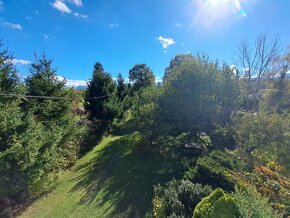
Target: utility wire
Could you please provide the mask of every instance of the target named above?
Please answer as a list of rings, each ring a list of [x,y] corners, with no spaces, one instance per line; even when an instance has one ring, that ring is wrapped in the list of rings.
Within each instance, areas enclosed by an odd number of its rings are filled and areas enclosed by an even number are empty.
[[[31,98],[46,99],[63,100],[73,100],[76,98],[66,98],[62,97],[48,96],[42,96],[26,95],[14,94],[0,93],[0,96],[11,97],[27,98]],[[85,98],[85,100],[96,99],[100,99],[105,98],[110,96],[110,94],[102,96],[87,98]]]

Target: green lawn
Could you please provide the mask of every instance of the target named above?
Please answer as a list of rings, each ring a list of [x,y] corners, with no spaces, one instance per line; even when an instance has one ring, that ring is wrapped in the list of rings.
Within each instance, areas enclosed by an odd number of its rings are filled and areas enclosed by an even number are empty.
[[[181,173],[181,164],[166,160],[155,153],[151,152],[141,152],[140,145],[140,138],[136,133],[123,136],[113,136],[105,138],[90,152],[78,161],[78,163],[69,171],[64,174],[53,191],[33,203],[20,217],[51,217],[55,218],[64,217],[142,217],[151,209],[151,204],[153,192],[153,185],[159,183],[163,184]]]

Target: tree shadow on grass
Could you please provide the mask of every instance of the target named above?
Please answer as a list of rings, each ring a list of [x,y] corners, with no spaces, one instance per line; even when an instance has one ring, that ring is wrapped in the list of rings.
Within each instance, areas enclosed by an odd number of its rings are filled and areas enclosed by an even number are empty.
[[[102,192],[102,198],[97,200],[99,206],[103,206],[110,201],[114,207],[109,217],[143,217],[147,211],[151,210],[151,205],[153,194],[153,186],[157,184],[164,184],[173,178],[177,178],[181,176],[182,170],[182,163],[167,160],[159,156],[156,152],[148,151],[140,151],[137,146],[141,146],[138,134],[130,134],[122,137],[112,142],[103,149],[98,151],[95,158],[88,164],[82,165],[75,169],[77,171],[82,171],[81,175],[77,179],[77,183],[70,192],[76,191],[83,188],[86,192],[78,204],[89,204],[96,200],[99,193]]]

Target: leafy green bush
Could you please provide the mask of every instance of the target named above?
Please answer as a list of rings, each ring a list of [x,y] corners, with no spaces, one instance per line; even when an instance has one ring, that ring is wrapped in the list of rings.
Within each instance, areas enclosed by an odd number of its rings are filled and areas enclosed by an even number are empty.
[[[223,190],[218,188],[214,191],[208,196],[203,199],[202,200],[196,207],[194,211],[193,217],[196,218],[228,218],[239,217],[239,211],[236,205],[234,200],[230,195],[226,194]]]
[[[187,180],[180,180],[182,181],[173,180],[166,185],[166,187],[161,187],[160,185],[156,186],[154,190],[155,192],[155,196],[153,200],[153,217],[165,217],[172,216],[172,217],[176,216],[183,217],[191,217],[193,213],[195,207],[201,199],[213,191],[210,186],[203,186],[200,184],[195,184]]]
[[[286,167],[290,172],[290,166],[289,162],[290,154],[290,127],[289,123],[290,121],[290,117],[282,116],[275,114],[267,114],[261,112],[257,114],[245,114],[241,119],[237,121],[235,128],[237,139],[238,147],[240,151],[241,156],[250,161],[255,161],[261,163],[265,165],[270,161],[274,161]]]
[[[233,181],[228,171],[227,167],[232,169],[232,161],[228,158],[223,159],[221,158],[225,155],[220,155],[223,153],[221,152],[213,152],[215,153],[211,153],[211,155],[199,158],[196,162],[195,166],[185,173],[185,178],[202,184],[207,184],[215,188],[219,187],[224,189],[228,191],[233,191],[235,186]]]
[[[249,217],[260,218],[269,218],[282,217],[282,216],[275,213],[272,208],[269,204],[269,199],[262,197],[260,193],[258,193],[254,187],[247,187],[243,189],[240,189],[236,187],[233,195],[234,199],[242,217],[251,218]]]

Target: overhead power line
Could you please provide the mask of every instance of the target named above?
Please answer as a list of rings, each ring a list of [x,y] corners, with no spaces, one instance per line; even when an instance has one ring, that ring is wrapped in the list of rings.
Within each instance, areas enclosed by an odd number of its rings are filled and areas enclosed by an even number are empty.
[[[58,97],[52,96],[43,96],[27,95],[16,94],[4,93],[0,93],[0,96],[11,97],[27,98],[31,98],[46,99],[63,100],[74,100],[75,98]],[[85,98],[85,100],[96,99],[100,99],[105,98],[110,96],[110,94],[107,95],[106,95],[95,97]]]

